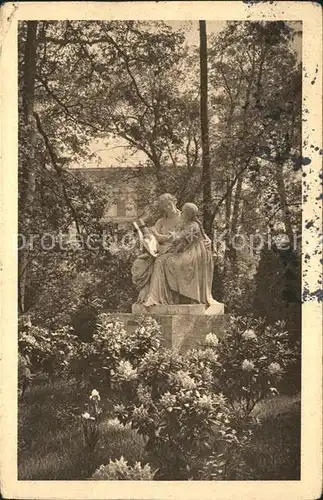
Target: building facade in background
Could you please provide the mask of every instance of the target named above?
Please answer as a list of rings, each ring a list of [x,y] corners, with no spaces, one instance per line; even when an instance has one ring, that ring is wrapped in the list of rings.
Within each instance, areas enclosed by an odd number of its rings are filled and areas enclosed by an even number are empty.
[[[73,173],[79,172],[83,175],[89,176],[91,180],[100,184],[106,187],[107,193],[107,204],[103,219],[104,221],[117,223],[118,227],[125,228],[129,227],[133,221],[144,215],[145,209],[149,202],[140,186],[143,187],[143,183],[149,183],[151,178],[150,174],[142,171],[147,169],[132,167],[112,167],[88,168],[77,168],[73,169]]]

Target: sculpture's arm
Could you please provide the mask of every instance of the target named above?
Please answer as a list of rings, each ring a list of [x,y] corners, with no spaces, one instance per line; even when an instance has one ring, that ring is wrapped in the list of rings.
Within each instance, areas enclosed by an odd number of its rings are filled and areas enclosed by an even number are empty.
[[[165,235],[160,233],[160,221],[157,221],[155,225],[156,226],[151,227],[150,230],[155,237],[157,239],[158,243],[165,243],[170,241],[171,240],[171,236],[169,235]]]
[[[179,241],[186,241],[190,243],[197,241],[200,237],[200,229],[198,225],[199,224],[193,223],[186,228],[178,232],[172,233],[172,241],[176,242]]]

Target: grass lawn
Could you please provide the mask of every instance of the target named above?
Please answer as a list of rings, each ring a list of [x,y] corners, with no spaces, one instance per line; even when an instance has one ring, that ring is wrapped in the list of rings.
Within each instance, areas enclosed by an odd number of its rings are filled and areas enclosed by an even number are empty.
[[[43,385],[36,385],[26,392],[23,399],[19,404],[18,451],[18,466],[19,480],[73,480],[88,479],[97,467],[108,462],[110,458],[115,459],[122,455],[131,462],[144,460],[144,439],[132,430],[123,426],[108,418],[101,423],[102,431],[102,436],[98,442],[93,457],[87,450],[83,437],[82,423],[80,416],[84,409],[84,405],[90,392],[89,388],[81,387],[75,382],[58,381],[53,383],[47,383]],[[102,400],[102,406],[107,414],[109,409],[109,401]]]
[[[39,384],[28,389],[19,404],[18,441],[18,480],[73,480],[88,479],[99,465],[108,463],[109,459],[118,459],[122,456],[131,463],[138,461],[146,463],[143,438],[131,429],[123,427],[109,417],[110,402],[106,399],[101,401],[106,417],[102,424],[102,433],[93,455],[88,452],[83,439],[81,416],[91,388],[81,386],[73,381],[58,380],[58,381]],[[300,410],[299,397],[282,396],[261,403],[255,408],[254,415],[261,419],[261,424],[250,445],[244,452],[244,460],[246,464],[246,473],[243,479],[292,480],[299,480],[300,468]]]

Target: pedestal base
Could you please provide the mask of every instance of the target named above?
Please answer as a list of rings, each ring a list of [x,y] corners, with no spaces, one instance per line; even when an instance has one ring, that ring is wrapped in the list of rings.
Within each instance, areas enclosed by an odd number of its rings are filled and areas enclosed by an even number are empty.
[[[207,307],[201,304],[191,305],[186,304],[182,305],[158,305],[146,308],[140,304],[134,304],[132,307],[132,313],[116,313],[114,316],[120,319],[124,324],[127,331],[132,332],[139,326],[143,315],[154,317],[161,327],[162,337],[162,345],[167,348],[171,348],[180,351],[198,347],[203,341],[206,335],[211,332],[216,334],[220,338],[224,336],[227,317],[224,313],[224,305],[220,303]]]
[[[216,316],[224,314],[224,304],[219,302],[216,303],[209,306],[202,304],[189,304],[167,305],[155,305],[150,307],[146,307],[142,304],[138,304],[136,303],[132,305],[132,313],[135,314],[150,315],[148,316],[155,315],[200,315],[204,316],[207,315]]]

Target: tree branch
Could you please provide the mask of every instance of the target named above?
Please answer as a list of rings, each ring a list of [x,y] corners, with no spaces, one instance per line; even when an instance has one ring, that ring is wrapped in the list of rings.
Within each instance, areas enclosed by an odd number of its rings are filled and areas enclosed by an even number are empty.
[[[71,113],[69,108],[74,108],[77,104],[70,105],[66,105],[49,87],[47,81],[42,78],[38,75],[36,78],[41,84],[47,92],[64,111],[66,116],[72,121],[77,124],[83,125],[101,133],[106,132],[106,130],[99,127],[90,122],[84,120],[84,119],[77,117]]]
[[[34,112],[33,115],[36,121],[37,128],[43,139],[51,161],[53,167],[56,172],[61,184],[63,195],[65,199],[67,205],[70,209],[73,216],[78,234],[81,234],[78,217],[78,215],[68,195],[62,179],[62,174],[64,170],[58,164],[56,160],[56,156],[51,144],[47,135],[42,127],[41,123],[40,118],[37,112]]]
[[[109,42],[115,47],[117,51],[122,57],[128,74],[134,86],[135,90],[136,93],[138,97],[148,109],[152,109],[152,107],[149,103],[143,96],[140,91],[138,85],[134,76],[130,68],[128,55],[121,49],[119,45],[111,36],[107,34],[106,37],[108,41]]]
[[[264,127],[260,134],[259,134],[257,143],[255,145],[244,166],[237,172],[233,179],[229,184],[228,188],[224,194],[220,199],[213,210],[212,216],[214,220],[214,218],[219,209],[229,193],[235,185],[239,178],[247,169],[255,153],[259,140],[265,132],[266,128],[267,128],[268,124],[263,126]]]

